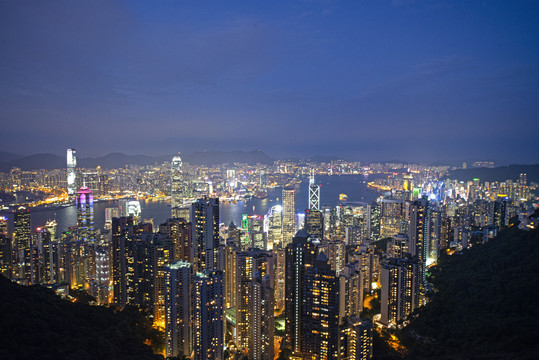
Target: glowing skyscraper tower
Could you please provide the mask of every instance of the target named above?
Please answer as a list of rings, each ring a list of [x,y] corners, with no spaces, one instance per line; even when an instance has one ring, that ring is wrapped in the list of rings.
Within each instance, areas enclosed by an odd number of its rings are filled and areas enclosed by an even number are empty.
[[[178,153],[178,155],[174,156],[172,160],[171,179],[171,202],[172,216],[175,217],[175,214],[179,208],[183,206],[184,198],[183,168],[182,160]]]
[[[314,173],[310,175],[309,182],[309,210],[320,210],[320,185],[315,184],[314,175]]]
[[[295,188],[283,188],[282,193],[282,221],[283,247],[292,242],[295,232]]]
[[[76,152],[74,148],[68,148],[67,151],[67,187],[68,195],[75,195],[76,189]]]
[[[93,198],[91,191],[88,187],[81,187],[77,194],[77,228],[79,240],[95,240],[94,221]]]

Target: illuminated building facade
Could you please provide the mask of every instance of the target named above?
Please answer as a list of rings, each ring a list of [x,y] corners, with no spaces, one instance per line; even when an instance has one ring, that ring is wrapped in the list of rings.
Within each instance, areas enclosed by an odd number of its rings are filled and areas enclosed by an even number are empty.
[[[308,209],[311,210],[320,210],[320,185],[316,184],[314,179],[314,175],[311,175],[309,179],[309,188]]]
[[[303,305],[301,319],[301,352],[305,358],[325,360],[328,359],[337,359],[339,355],[339,343],[340,307],[339,289],[340,285],[339,279],[329,265],[328,260],[323,251],[321,251],[312,265],[306,265],[302,284],[303,290]]]
[[[194,360],[223,360],[224,329],[224,319],[223,296],[224,292],[223,275],[223,271],[206,269],[201,272],[197,273],[193,276],[193,340]]]
[[[373,324],[371,319],[361,319],[357,317],[347,317],[341,327],[341,359],[352,360],[368,360],[372,359],[373,331]]]
[[[182,260],[178,260],[165,267],[165,325],[166,357],[190,357],[192,350],[192,317],[191,284],[193,272],[192,264]]]
[[[192,230],[193,254],[194,269],[200,272],[205,269],[212,270],[216,262],[216,251],[219,245],[219,198],[204,198],[198,200],[192,204],[191,211]]]
[[[427,283],[426,276],[426,269],[429,245],[430,225],[430,206],[429,202],[426,198],[422,198],[413,202],[410,207],[410,218],[408,238],[409,238],[409,251],[413,256],[417,256],[419,263],[419,271],[420,281],[419,288],[423,294],[426,290]]]
[[[77,193],[76,201],[77,211],[77,226],[78,240],[85,241],[95,241],[94,217],[93,198],[91,190],[87,187],[81,187]]]
[[[73,148],[68,148],[67,151],[67,187],[68,195],[75,195],[77,186],[76,185],[76,167],[77,163],[76,158],[76,150]]]
[[[0,215],[0,274],[7,278],[11,278],[11,266],[12,252],[11,239],[9,235],[8,227],[9,221],[7,217]]]
[[[179,154],[173,157],[171,165],[171,205],[172,217],[177,217],[176,211],[183,206],[185,194],[184,191],[183,166],[182,160]]]
[[[380,239],[387,238],[397,234],[401,233],[402,229],[402,225],[404,218],[404,204],[402,200],[398,199],[382,199],[380,206]]]
[[[31,270],[30,233],[30,210],[22,206],[15,211],[14,216],[14,250],[16,265],[14,273],[14,277],[21,279],[29,279]]]
[[[270,208],[268,217],[268,221],[267,250],[278,249],[283,248],[282,221],[282,205],[276,205]]]
[[[313,239],[324,240],[324,217],[322,211],[316,210],[307,209],[305,212],[305,220],[304,227],[307,232]]]
[[[419,300],[420,267],[417,260],[408,256],[406,258],[396,259],[393,258],[382,264],[381,269],[381,323],[387,326],[394,326],[405,319],[420,305]]]
[[[307,266],[312,266],[317,255],[317,249],[315,245],[309,238],[309,234],[304,230],[300,230],[293,239],[291,244],[286,247],[286,274],[285,291],[286,339],[295,355],[301,355],[302,351],[302,318],[304,301],[303,285]]]
[[[283,188],[282,193],[282,220],[283,248],[290,244],[294,236],[295,230],[295,188]]]

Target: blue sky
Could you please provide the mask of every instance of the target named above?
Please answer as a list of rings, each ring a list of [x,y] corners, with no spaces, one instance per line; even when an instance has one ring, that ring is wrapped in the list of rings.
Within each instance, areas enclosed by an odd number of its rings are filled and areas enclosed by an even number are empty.
[[[271,156],[337,155],[352,159],[429,161],[471,159],[490,159],[522,163],[539,162],[539,3],[535,1],[232,1],[54,1],[2,1],[0,5],[0,87],[1,150],[27,154],[38,152],[60,153],[67,147],[76,147],[81,157],[117,151],[155,155],[202,150],[251,150],[259,147]]]

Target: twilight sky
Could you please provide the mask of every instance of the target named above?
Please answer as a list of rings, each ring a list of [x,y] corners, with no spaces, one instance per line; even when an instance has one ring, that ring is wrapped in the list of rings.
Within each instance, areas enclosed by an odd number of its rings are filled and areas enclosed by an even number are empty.
[[[467,159],[492,159],[523,163],[539,162],[539,1],[386,1],[382,0],[342,1],[17,1],[2,0],[0,6],[0,150],[24,154],[40,152],[62,153],[66,147],[76,147],[80,157],[103,155],[113,151],[153,155],[204,150],[251,150],[260,148],[271,156],[339,155],[349,159],[429,161]]]

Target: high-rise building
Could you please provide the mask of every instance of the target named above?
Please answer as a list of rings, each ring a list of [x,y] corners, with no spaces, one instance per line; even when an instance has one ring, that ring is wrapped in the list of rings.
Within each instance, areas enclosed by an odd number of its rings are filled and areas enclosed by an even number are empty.
[[[250,249],[247,251],[237,252],[235,261],[236,267],[236,333],[235,343],[238,348],[256,354],[256,358],[262,359],[262,353],[268,352],[267,343],[273,343],[273,331],[274,293],[272,285],[273,281],[273,254],[257,249]]]
[[[214,269],[217,254],[216,251],[219,245],[219,198],[202,198],[193,203],[191,209],[192,232],[193,254],[193,261],[195,270],[199,272],[205,269],[209,270]]]
[[[318,246],[318,252],[323,251],[326,256],[329,260],[330,265],[332,270],[336,272],[336,276],[339,276],[344,269],[346,261],[346,245],[344,241],[340,240],[331,240],[333,241],[328,241]]]
[[[403,210],[404,202],[400,199],[382,199],[381,201],[380,216],[380,239],[387,238],[397,234],[401,233],[404,212]]]
[[[426,270],[429,244],[430,226],[430,206],[429,202],[426,198],[422,198],[413,202],[410,207],[410,215],[409,232],[408,236],[409,240],[409,251],[413,256],[417,256],[419,263],[419,271],[420,281],[419,288],[423,294],[426,290],[427,283],[426,276]]]
[[[9,222],[7,217],[0,215],[0,274],[7,278],[11,278],[12,256],[12,243],[11,239],[9,235],[8,226]]]
[[[302,317],[304,302],[303,284],[305,276],[306,265],[312,265],[317,255],[317,250],[316,246],[309,238],[309,234],[304,230],[300,230],[292,240],[292,243],[287,246],[286,251],[286,271],[285,294],[286,334],[286,339],[294,354],[302,355]]]
[[[223,296],[224,292],[223,275],[222,271],[205,269],[201,272],[197,273],[193,276],[193,334],[194,360],[223,360],[224,329],[224,319]]]
[[[316,210],[307,209],[305,212],[305,220],[304,227],[307,232],[313,239],[324,240],[324,217],[322,211]]]
[[[372,336],[373,324],[371,319],[360,319],[356,317],[348,317],[341,326],[341,359],[352,360],[370,360],[372,357],[372,352],[373,334]]]
[[[96,291],[95,297],[99,305],[104,305],[108,304],[109,296],[110,272],[110,255],[109,246],[101,246],[96,249]]]
[[[94,218],[93,197],[91,191],[88,187],[81,187],[77,193],[76,201],[77,209],[77,234],[78,240],[86,242],[95,240]]]
[[[355,262],[347,264],[339,277],[340,285],[339,290],[341,309],[341,315],[348,317],[352,317],[354,316],[359,317],[363,307],[364,290],[362,282],[359,262]]]
[[[314,174],[311,174],[310,178],[309,179],[309,188],[308,209],[311,210],[320,210],[320,185],[316,184],[314,178]]]
[[[282,221],[283,247],[285,247],[292,242],[292,238],[294,237],[295,229],[295,188],[282,188]]]
[[[171,205],[172,217],[177,217],[176,213],[179,208],[183,207],[185,194],[184,191],[183,168],[182,160],[179,154],[173,157],[171,167]]]
[[[76,167],[77,163],[76,158],[76,152],[74,148],[68,148],[67,151],[67,187],[68,195],[75,195],[77,186],[76,185]]]
[[[420,305],[419,298],[419,289],[420,277],[419,264],[417,260],[408,256],[400,259],[391,258],[381,265],[381,322],[387,326],[394,326],[405,319]]]
[[[30,239],[30,210],[22,206],[18,208],[14,214],[14,251],[15,255],[13,260],[16,262],[16,266],[14,274],[16,278],[23,279],[30,279],[31,266]]]
[[[328,359],[337,359],[339,356],[339,326],[341,321],[340,312],[340,298],[339,291],[340,283],[339,279],[329,265],[328,259],[321,250],[312,265],[306,264],[304,276],[302,284],[303,290],[303,299],[301,321],[301,352],[305,358],[325,360]]]
[[[270,250],[283,248],[282,219],[282,205],[274,205],[270,210],[268,216],[268,232],[267,239],[268,237],[267,245],[267,249]]]
[[[191,297],[193,268],[191,263],[182,260],[178,260],[165,267],[165,320],[166,357],[190,357],[192,350],[192,304]]]

